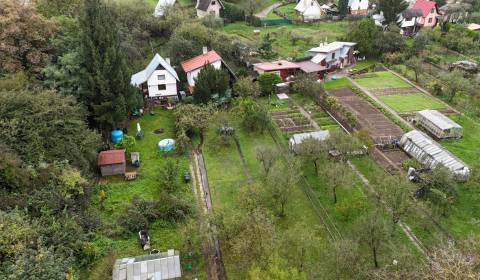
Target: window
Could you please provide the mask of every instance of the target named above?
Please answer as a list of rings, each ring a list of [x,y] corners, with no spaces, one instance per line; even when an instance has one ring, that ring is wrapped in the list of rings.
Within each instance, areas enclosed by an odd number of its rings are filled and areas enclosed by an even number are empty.
[[[215,5],[216,3],[217,2],[213,1],[212,0],[211,5]]]
[[[332,59],[335,59],[335,53],[332,53]]]
[[[432,20],[434,19],[430,18],[428,19],[428,23],[432,23]]]
[[[431,14],[435,13],[435,8],[432,8],[430,12]]]
[[[158,80],[165,80],[165,75],[158,75],[157,78],[158,76]]]
[[[166,85],[165,84],[161,84],[159,85],[158,86],[158,90],[161,91],[166,90]]]

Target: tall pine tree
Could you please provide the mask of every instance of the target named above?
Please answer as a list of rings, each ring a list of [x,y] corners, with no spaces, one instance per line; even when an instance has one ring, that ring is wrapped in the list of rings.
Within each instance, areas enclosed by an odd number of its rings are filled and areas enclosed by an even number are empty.
[[[105,132],[117,126],[121,123],[126,120],[128,113],[140,105],[141,101],[141,97],[129,83],[130,78],[129,71],[123,51],[120,45],[120,41],[113,11],[101,0],[85,0],[85,4],[83,14],[80,20],[82,31],[82,44],[81,53],[83,64],[85,70],[80,97],[81,101],[86,105],[90,114],[89,119],[92,125]]]
[[[402,0],[379,0],[378,6],[378,10],[383,12],[385,19],[386,23],[388,24],[393,23],[397,23],[398,15],[404,11],[408,8],[408,4],[406,1]]]
[[[211,65],[208,64],[201,70],[196,80],[193,95],[195,103],[201,103],[205,104],[209,102],[214,95],[221,97],[225,96],[226,91],[229,86],[229,77],[226,71],[221,69],[216,69]]]

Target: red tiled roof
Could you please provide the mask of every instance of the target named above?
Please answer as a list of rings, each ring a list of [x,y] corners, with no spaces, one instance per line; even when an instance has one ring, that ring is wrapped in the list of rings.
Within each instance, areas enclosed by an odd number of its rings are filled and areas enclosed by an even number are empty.
[[[435,8],[435,11],[437,6],[437,5],[435,1],[421,0],[417,0],[412,8],[413,9],[417,9],[422,10],[424,19],[426,17],[427,17],[431,10],[431,9]]]
[[[103,151],[99,153],[98,160],[98,164],[99,166],[117,164],[124,163],[125,161],[125,150],[110,150],[106,151]]]
[[[202,67],[206,64],[214,63],[215,62],[221,60],[221,58],[218,54],[218,53],[213,50],[188,60],[181,63],[181,65],[183,69],[186,73],[191,71]]]
[[[295,69],[300,68],[297,64],[284,60],[280,60],[278,61],[277,61],[261,63],[254,64],[254,67],[261,70],[266,71],[275,71],[289,69]]]

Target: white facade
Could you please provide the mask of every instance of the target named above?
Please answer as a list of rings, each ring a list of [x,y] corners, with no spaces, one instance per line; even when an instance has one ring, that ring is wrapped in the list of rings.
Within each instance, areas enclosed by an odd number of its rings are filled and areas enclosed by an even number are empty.
[[[176,0],[159,0],[156,6],[154,14],[155,17],[162,17],[167,9],[171,7],[175,4]]]
[[[168,61],[164,59],[157,53],[147,67],[147,68],[131,76],[131,84],[134,86],[147,91],[146,93],[149,98],[158,98],[177,97],[177,82],[179,79],[177,74]]]
[[[318,0],[300,0],[297,4],[295,8],[295,10],[299,12],[303,17],[303,20],[306,21],[317,20],[321,18],[323,11],[320,5],[317,1]]]
[[[199,67],[201,68],[198,68],[186,73],[187,77],[187,81],[189,85],[189,86],[193,87],[195,86],[195,82],[198,75],[203,68],[204,67]],[[221,69],[222,63],[221,59],[210,64],[211,65],[216,69],[218,70]]]
[[[349,0],[348,5],[352,14],[359,14],[366,13],[367,10],[368,12],[369,4],[369,0]]]
[[[311,60],[313,63],[320,64],[324,63],[329,64],[333,63],[334,65],[342,63],[341,61],[343,60],[343,64],[346,65],[350,64],[349,59],[349,53],[352,48],[356,45],[356,43],[350,42],[333,42],[329,44],[320,44],[320,46],[309,50],[308,53],[312,58]],[[336,65],[339,66],[344,66],[342,65]]]
[[[220,16],[220,11],[223,7],[222,2],[221,4],[220,0],[197,0],[196,10],[197,12],[197,17],[202,18],[209,15],[215,16],[217,18],[221,17]],[[208,1],[208,7],[206,3],[204,2]]]

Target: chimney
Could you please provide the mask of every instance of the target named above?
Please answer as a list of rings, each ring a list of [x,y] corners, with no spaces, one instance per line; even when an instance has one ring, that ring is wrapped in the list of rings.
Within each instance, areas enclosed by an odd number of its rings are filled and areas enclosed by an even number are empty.
[[[203,48],[203,54],[206,54],[208,51],[208,49],[205,45]]]
[[[166,58],[165,61],[166,61],[168,65],[172,65],[171,64],[170,58]]]

